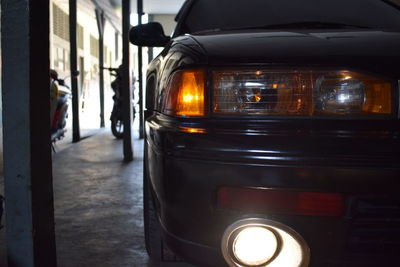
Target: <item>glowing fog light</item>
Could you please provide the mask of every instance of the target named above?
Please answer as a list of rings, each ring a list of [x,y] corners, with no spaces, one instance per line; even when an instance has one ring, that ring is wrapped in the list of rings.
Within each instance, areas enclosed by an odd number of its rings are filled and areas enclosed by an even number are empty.
[[[290,228],[280,223],[264,219],[246,219],[234,223],[226,229],[222,241],[222,252],[225,259],[229,266],[234,267],[256,266],[261,267],[303,267],[308,266],[309,262],[310,254],[309,248],[303,238],[296,232]]]
[[[254,226],[256,227],[247,227],[240,231],[237,235],[233,242],[233,253],[236,258],[242,263],[247,266],[258,266],[267,263],[276,253],[278,249],[278,241],[276,235],[270,230],[264,227]]]

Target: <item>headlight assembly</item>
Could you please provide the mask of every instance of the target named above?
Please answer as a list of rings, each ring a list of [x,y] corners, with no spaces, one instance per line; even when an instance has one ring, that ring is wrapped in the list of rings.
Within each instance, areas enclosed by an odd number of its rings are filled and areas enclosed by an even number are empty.
[[[372,117],[377,115],[390,116],[393,111],[393,83],[378,77],[355,72],[345,71],[291,70],[279,70],[275,71],[265,70],[212,71],[211,82],[207,83],[207,71],[203,69],[183,70],[174,72],[169,80],[163,99],[161,110],[164,114],[181,117],[204,117],[208,115],[207,98],[211,94],[211,112],[218,115],[256,115],[317,116],[351,117],[356,116]]]
[[[213,86],[214,98],[213,111],[217,114],[260,115],[305,115],[314,116],[335,115],[339,116],[346,115],[390,115],[392,111],[392,83],[379,78],[359,73],[344,71],[259,71],[213,71]]]

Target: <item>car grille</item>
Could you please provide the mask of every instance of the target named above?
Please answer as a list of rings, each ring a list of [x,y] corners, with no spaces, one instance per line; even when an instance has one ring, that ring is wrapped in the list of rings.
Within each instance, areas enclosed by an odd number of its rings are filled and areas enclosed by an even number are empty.
[[[355,200],[352,211],[352,222],[350,228],[350,234],[348,240],[348,247],[351,252],[366,252],[383,253],[400,252],[400,197],[395,198],[376,199],[372,198],[360,198]]]

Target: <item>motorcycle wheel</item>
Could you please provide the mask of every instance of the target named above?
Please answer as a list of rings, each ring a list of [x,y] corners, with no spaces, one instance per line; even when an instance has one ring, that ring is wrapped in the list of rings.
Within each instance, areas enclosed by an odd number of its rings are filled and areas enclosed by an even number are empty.
[[[123,137],[124,130],[123,121],[121,119],[115,118],[111,118],[111,126],[112,134],[118,139],[124,138]]]

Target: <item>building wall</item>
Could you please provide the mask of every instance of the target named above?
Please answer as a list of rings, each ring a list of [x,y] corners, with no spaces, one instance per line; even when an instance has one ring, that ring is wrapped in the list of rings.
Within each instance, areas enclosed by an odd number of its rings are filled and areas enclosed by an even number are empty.
[[[98,129],[100,125],[99,72],[99,35],[95,12],[95,5],[89,0],[78,0],[77,23],[78,63],[78,68],[80,75],[78,78],[80,102],[80,121],[81,129]],[[66,83],[70,82],[69,74],[70,66],[70,60],[68,16],[68,0],[50,0],[50,44],[51,48],[50,55],[50,67],[58,72],[61,78],[66,77]],[[121,34],[106,20],[104,31],[104,66],[116,67],[121,63],[122,57],[122,43]],[[107,71],[105,71],[105,118],[107,123],[112,107],[112,91],[110,86],[111,78]],[[71,115],[67,125],[71,128]]]
[[[92,42],[98,40],[98,32],[95,14],[95,7],[90,0],[78,0],[78,43],[80,47],[78,53],[78,62],[82,62],[80,69],[81,74],[79,78],[80,84],[80,91],[81,101],[80,105],[81,115],[81,128],[99,128],[100,124],[99,77],[99,60],[94,47],[98,47],[98,43],[95,44]],[[50,0],[50,16],[49,20],[50,24],[50,49],[49,53],[50,59],[50,68],[55,69],[59,74],[59,78],[65,78],[67,84],[70,83],[69,73],[70,61],[68,7],[68,0]],[[118,34],[116,29],[112,27],[110,23],[106,21],[105,30],[105,65],[115,67],[121,64],[122,56],[122,43],[121,34]],[[105,76],[105,119],[107,123],[112,107],[112,91],[110,85],[111,78],[106,71]],[[3,175],[3,147],[2,98],[0,97],[0,194],[3,194],[3,181],[1,178]],[[2,73],[1,54],[0,52],[0,96],[2,92],[1,77]],[[72,122],[72,113],[70,109],[68,123],[70,129]],[[66,139],[70,138],[71,130],[67,132]],[[1,37],[0,39],[0,49],[1,47]],[[1,22],[0,24],[0,33],[1,31]]]
[[[151,16],[153,21],[161,23],[164,29],[165,34],[167,35],[171,35],[173,32],[176,25],[176,23],[174,19],[175,17],[175,15],[167,14],[156,14]]]

